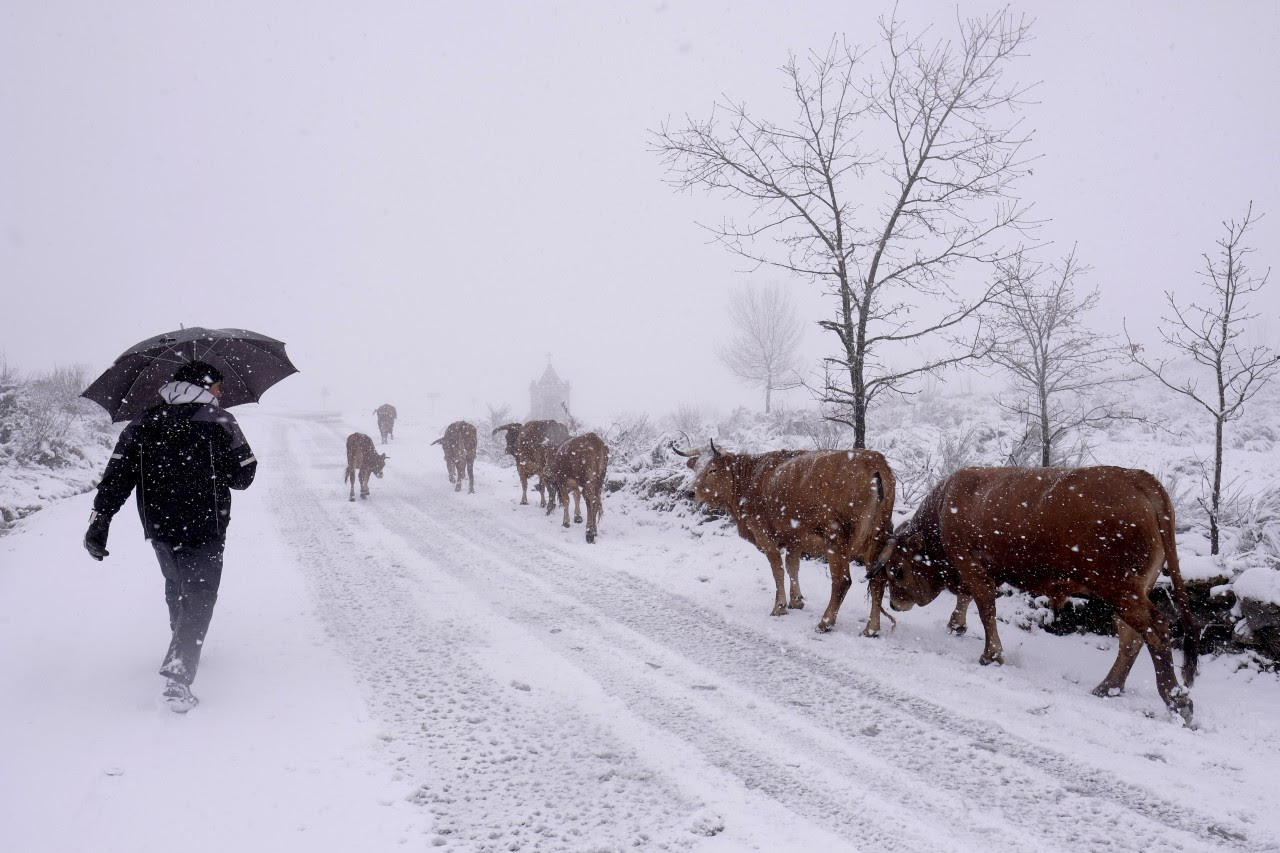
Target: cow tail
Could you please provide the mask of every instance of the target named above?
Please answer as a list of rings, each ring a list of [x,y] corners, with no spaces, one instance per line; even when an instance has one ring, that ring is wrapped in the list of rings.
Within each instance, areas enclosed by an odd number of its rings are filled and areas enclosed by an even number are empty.
[[[1166,490],[1160,486],[1159,493],[1161,500],[1157,502],[1163,547],[1166,555],[1166,568],[1172,584],[1174,602],[1182,617],[1184,625],[1183,662],[1183,680],[1186,687],[1191,687],[1197,675],[1200,634],[1193,617],[1187,592],[1181,574],[1175,539],[1175,511]]]
[[[353,466],[348,465],[344,473],[343,483],[346,484],[349,480],[354,482],[354,473]]]

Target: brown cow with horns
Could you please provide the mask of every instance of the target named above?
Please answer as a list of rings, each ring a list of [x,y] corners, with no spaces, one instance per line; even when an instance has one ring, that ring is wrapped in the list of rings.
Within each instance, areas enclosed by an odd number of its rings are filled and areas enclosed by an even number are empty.
[[[775,582],[775,604],[771,615],[780,616],[805,605],[797,580],[801,556],[826,556],[831,575],[831,596],[826,609],[816,627],[819,632],[831,631],[851,583],[850,563],[855,560],[869,567],[892,531],[892,513],[895,497],[895,479],[883,455],[871,450],[800,451],[786,450],[755,454],[722,453],[712,442],[708,452],[672,450],[689,458],[689,467],[697,472],[691,487],[691,497],[707,505],[727,512],[736,521],[739,535],[767,556]],[[790,598],[785,595],[782,552],[790,582]]]
[[[541,479],[548,452],[569,439],[569,429],[563,424],[553,420],[536,420],[525,423],[515,422],[494,428],[493,433],[506,432],[506,451],[514,457],[522,488],[521,505],[528,504],[527,492],[529,479],[536,474],[541,480],[536,487],[540,494],[539,506],[545,506],[546,498]]]
[[[1114,607],[1120,650],[1111,670],[1093,692],[1099,697],[1119,693],[1144,643],[1152,656],[1158,692],[1169,708],[1189,721],[1194,708],[1186,690],[1194,682],[1199,642],[1180,572],[1174,536],[1174,508],[1162,484],[1146,471],[1099,465],[1085,468],[966,468],[951,474],[928,494],[915,514],[888,541],[868,575],[871,580],[872,614],[864,633],[878,634],[881,601],[886,584],[895,611],[929,603],[946,587],[959,599],[948,626],[957,633],[965,631],[965,614],[970,597],[975,601],[987,636],[979,663],[1004,662],[996,621],[996,594],[1002,582],[1050,600],[1051,607],[1061,607],[1070,595],[1089,594]],[[1149,597],[1162,568],[1170,575],[1174,601],[1185,623],[1183,675],[1186,687],[1178,686],[1173,664],[1169,623]]]

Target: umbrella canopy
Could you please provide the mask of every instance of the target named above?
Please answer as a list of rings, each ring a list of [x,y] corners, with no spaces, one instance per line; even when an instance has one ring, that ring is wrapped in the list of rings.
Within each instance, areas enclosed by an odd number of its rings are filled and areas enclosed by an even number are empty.
[[[248,330],[193,327],[155,336],[130,347],[80,395],[103,406],[114,422],[131,420],[159,402],[158,390],[172,378],[180,364],[197,360],[210,364],[222,373],[220,406],[227,407],[257,401],[268,388],[297,370],[286,355],[284,342]]]

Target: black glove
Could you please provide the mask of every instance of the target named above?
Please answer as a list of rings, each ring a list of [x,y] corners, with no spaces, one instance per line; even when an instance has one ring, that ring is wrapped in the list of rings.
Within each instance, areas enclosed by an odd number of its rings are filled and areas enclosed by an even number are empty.
[[[84,538],[84,547],[94,559],[100,561],[109,554],[106,548],[110,523],[110,519],[93,511],[90,520],[90,524]]]

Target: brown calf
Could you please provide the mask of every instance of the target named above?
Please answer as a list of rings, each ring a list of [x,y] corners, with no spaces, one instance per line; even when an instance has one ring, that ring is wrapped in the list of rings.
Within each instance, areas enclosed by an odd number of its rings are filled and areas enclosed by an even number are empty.
[[[450,483],[456,483],[455,491],[461,491],[464,474],[469,478],[469,493],[474,493],[474,473],[473,469],[477,448],[477,431],[475,426],[465,421],[455,421],[446,428],[444,436],[431,443],[442,445]]]
[[[968,602],[974,599],[987,637],[979,663],[1004,662],[997,629],[995,598],[1003,582],[1047,599],[1057,608],[1071,595],[1089,594],[1114,607],[1120,649],[1112,669],[1093,692],[1100,697],[1119,692],[1145,642],[1154,663],[1158,692],[1168,706],[1189,721],[1193,707],[1185,687],[1180,687],[1174,671],[1169,624],[1149,596],[1163,568],[1170,576],[1174,601],[1185,622],[1183,677],[1188,688],[1195,679],[1199,641],[1181,576],[1174,537],[1174,508],[1162,484],[1146,471],[1107,466],[1081,468],[967,468],[950,475],[928,494],[913,518],[891,537],[871,571],[872,616],[865,633],[878,633],[880,602],[887,584],[893,610],[928,604],[946,587],[959,599],[948,626],[963,633]]]
[[[602,494],[609,454],[607,445],[595,432],[572,437],[547,455],[542,478],[547,494],[547,516],[553,512],[558,494],[563,510],[563,527],[570,528],[568,504],[569,493],[574,497],[574,521],[581,524],[580,500],[585,499],[587,506],[586,542],[594,543],[597,533],[598,518],[602,513]]]
[[[346,440],[347,465],[344,477],[344,484],[350,479],[351,485],[350,501],[355,501],[355,491],[357,476],[360,484],[360,495],[363,500],[369,496],[369,479],[372,474],[382,479],[387,455],[377,453],[373,440],[363,433],[352,433]]]
[[[720,453],[712,443],[709,453],[675,451],[690,458],[689,467],[697,472],[692,485],[692,497],[709,506],[726,511],[736,521],[739,535],[757,547],[768,559],[775,582],[774,616],[805,606],[797,578],[802,555],[827,558],[831,577],[830,602],[816,627],[820,633],[833,629],[841,605],[851,584],[850,563],[855,560],[869,567],[892,531],[892,513],[895,497],[895,478],[882,454],[869,450],[803,451],[787,450],[756,454]],[[783,572],[783,551],[790,582],[790,598],[786,596]]]
[[[537,474],[541,479],[547,451],[557,447],[570,437],[566,426],[554,420],[539,420],[525,423],[516,422],[497,427],[492,432],[506,431],[506,451],[515,457],[517,470],[522,486],[522,505],[528,504],[527,491],[529,478]],[[540,506],[545,506],[545,495],[541,481],[536,487],[540,494]]]
[[[393,429],[397,414],[395,407],[389,404],[383,404],[373,411],[376,416],[382,443],[386,444],[389,439],[393,438]]]

